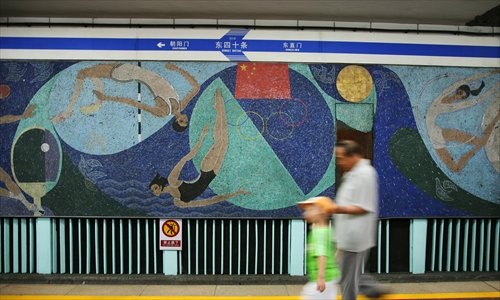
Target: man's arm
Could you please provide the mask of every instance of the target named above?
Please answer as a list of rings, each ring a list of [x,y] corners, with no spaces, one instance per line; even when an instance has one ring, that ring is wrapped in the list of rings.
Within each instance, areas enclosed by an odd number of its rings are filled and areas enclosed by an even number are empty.
[[[342,214],[361,215],[367,213],[368,211],[358,206],[354,205],[348,205],[342,206],[336,205],[333,213],[336,214]]]

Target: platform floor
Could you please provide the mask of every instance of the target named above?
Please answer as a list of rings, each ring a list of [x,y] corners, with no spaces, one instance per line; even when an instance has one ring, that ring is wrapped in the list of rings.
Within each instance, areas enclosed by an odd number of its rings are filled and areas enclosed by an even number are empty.
[[[12,283],[0,283],[0,300],[41,299],[139,299],[143,300],[150,299],[178,300],[189,299],[209,299],[213,300],[248,299],[265,300],[263,299],[298,300],[302,288],[301,284],[282,285],[278,284],[266,285],[191,285],[185,284],[181,285],[113,284],[48,284],[30,283],[26,284]],[[500,299],[500,281],[459,281],[457,282],[423,282],[401,283],[383,283],[382,285],[390,290],[390,294],[386,295],[381,299]],[[367,299],[361,296],[357,299]]]

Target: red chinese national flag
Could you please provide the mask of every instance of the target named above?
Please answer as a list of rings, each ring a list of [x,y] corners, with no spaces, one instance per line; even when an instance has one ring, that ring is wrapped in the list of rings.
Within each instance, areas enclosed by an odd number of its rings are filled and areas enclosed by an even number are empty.
[[[236,84],[235,99],[291,99],[289,73],[287,64],[265,63],[250,63],[239,63],[237,67]]]

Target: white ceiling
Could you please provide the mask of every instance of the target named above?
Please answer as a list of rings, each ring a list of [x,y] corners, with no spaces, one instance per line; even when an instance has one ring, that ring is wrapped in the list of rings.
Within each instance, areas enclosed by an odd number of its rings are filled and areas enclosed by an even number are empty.
[[[391,23],[420,24],[463,25],[493,8],[500,5],[500,0],[347,0],[343,1],[339,0],[0,0],[0,16],[4,23],[11,18],[15,17],[56,18],[101,18],[166,19],[217,19],[300,20]]]

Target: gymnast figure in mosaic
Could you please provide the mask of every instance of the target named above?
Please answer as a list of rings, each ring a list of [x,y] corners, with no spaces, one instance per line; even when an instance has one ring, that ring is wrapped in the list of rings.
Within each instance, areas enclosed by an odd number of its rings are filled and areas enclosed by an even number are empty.
[[[91,104],[80,108],[81,112],[87,114],[92,114],[99,110],[104,101],[119,102],[145,111],[157,117],[164,117],[170,115],[174,116],[173,128],[177,131],[182,131],[187,128],[189,121],[187,115],[182,113],[184,109],[199,91],[199,84],[189,73],[173,64],[168,63],[165,67],[170,70],[178,72],[189,82],[192,87],[189,93],[181,100],[176,99],[176,92],[170,83],[158,74],[139,66],[127,63],[117,63],[113,64],[99,64],[80,70],[77,75],[76,83],[68,105],[65,110],[52,119],[55,123],[63,121],[71,116],[74,110],[84,86],[85,79],[89,79],[92,81],[94,88],[93,92],[97,100]],[[137,81],[145,85],[151,92],[154,96],[155,105],[148,105],[137,100],[125,97],[112,96],[105,94],[104,89],[103,79],[110,79],[117,82],[126,82]]]
[[[500,146],[498,136],[500,131],[499,128],[500,112],[498,99],[500,84],[497,82],[495,86],[487,87],[483,79],[478,87],[472,90],[468,84],[474,82],[492,75],[496,76],[500,71],[496,70],[494,71],[478,74],[457,82],[444,91],[440,96],[435,99],[429,108],[426,115],[426,124],[429,136],[434,149],[441,160],[451,171],[458,173],[462,171],[472,157],[481,149],[487,146],[487,154],[488,158],[498,172],[500,168],[500,162],[498,153]],[[495,98],[490,106],[483,115],[482,130],[482,135],[474,135],[465,131],[453,128],[442,128],[435,122],[440,115],[469,108],[489,99],[492,95]],[[461,144],[466,144],[473,147],[455,160],[450,153],[447,144],[451,142]]]
[[[214,137],[213,144],[204,157],[201,163],[200,174],[194,181],[186,181],[179,178],[184,165],[189,161],[193,159],[199,150],[208,131],[208,124],[204,127],[202,132],[198,141],[191,151],[183,157],[180,160],[174,167],[167,178],[157,174],[150,184],[149,187],[153,194],[157,196],[166,193],[170,194],[173,198],[174,204],[179,207],[199,207],[214,204],[242,194],[249,194],[246,190],[240,189],[232,193],[221,195],[217,195],[208,199],[203,199],[192,201],[205,191],[214,178],[218,175],[222,166],[228,146],[228,133],[225,106],[221,93],[218,89],[215,94],[215,100],[214,107],[216,112],[216,116],[213,133]]]

